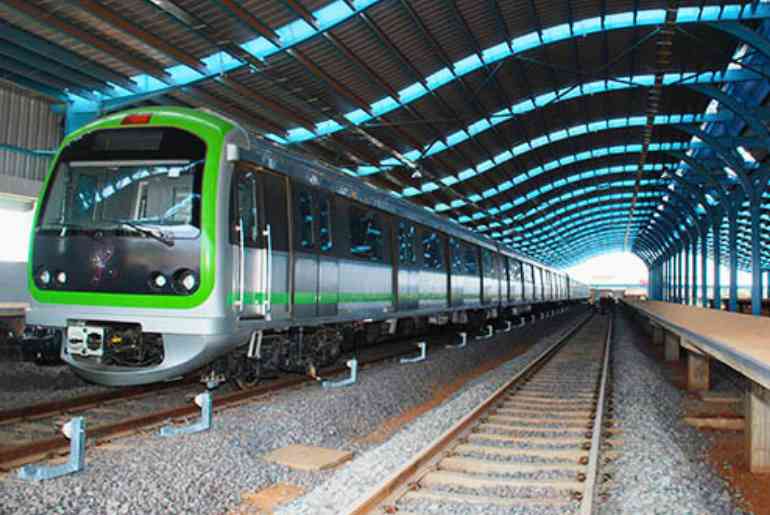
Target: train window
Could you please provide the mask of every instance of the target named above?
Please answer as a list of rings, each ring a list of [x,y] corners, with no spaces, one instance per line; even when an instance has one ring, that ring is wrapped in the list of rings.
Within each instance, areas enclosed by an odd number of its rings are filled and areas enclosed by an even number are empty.
[[[442,242],[438,234],[434,232],[427,232],[423,234],[422,244],[423,242],[423,261],[425,268],[439,270],[443,268],[444,264],[443,255]]]
[[[301,247],[305,249],[311,249],[315,246],[314,233],[313,201],[311,192],[306,191],[300,191],[298,195],[298,200],[299,220],[298,222]]]
[[[465,271],[467,274],[478,275],[479,270],[478,261],[478,254],[475,247],[469,246],[465,246]]]
[[[452,238],[449,243],[450,249],[451,269],[452,273],[459,274],[464,272],[464,264],[463,257],[462,246],[459,240]]]
[[[512,258],[509,258],[510,279],[512,283],[520,284],[523,278],[522,271],[522,263]]]
[[[234,242],[239,242],[241,237],[237,232],[242,231],[243,235],[243,241],[245,246],[256,246],[258,237],[258,204],[257,200],[258,184],[258,179],[257,174],[251,171],[245,171],[237,174],[235,182],[234,198],[231,206],[233,219],[231,226],[235,229],[230,239]]]
[[[492,278],[496,277],[496,272],[494,266],[494,257],[491,251],[485,250],[482,251],[483,269],[484,276]]]
[[[399,263],[404,264],[415,264],[417,255],[414,249],[414,243],[416,231],[414,225],[402,220],[399,224]]]
[[[330,252],[333,246],[332,229],[332,223],[331,202],[329,198],[322,198],[319,207],[319,236],[320,250],[323,252]]]
[[[378,218],[377,213],[352,206],[350,212],[351,254],[355,257],[366,259],[373,261],[382,261],[383,256],[384,236],[382,226]]]

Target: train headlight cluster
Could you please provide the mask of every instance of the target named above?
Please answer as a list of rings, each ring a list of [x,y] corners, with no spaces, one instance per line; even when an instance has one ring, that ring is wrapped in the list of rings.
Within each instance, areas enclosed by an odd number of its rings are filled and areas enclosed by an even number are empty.
[[[59,271],[56,275],[56,282],[61,285],[67,284],[66,283],[68,278],[66,272],[63,271]]]
[[[194,271],[187,269],[183,269],[176,272],[174,277],[175,289],[180,293],[185,294],[189,294],[195,291],[198,286],[198,279]]]
[[[50,283],[52,278],[51,274],[47,269],[43,268],[43,269],[39,270],[37,274],[37,277],[38,281],[41,285],[48,286]]]
[[[162,289],[168,284],[167,278],[161,272],[157,272],[152,275],[151,279],[151,283],[155,288]]]

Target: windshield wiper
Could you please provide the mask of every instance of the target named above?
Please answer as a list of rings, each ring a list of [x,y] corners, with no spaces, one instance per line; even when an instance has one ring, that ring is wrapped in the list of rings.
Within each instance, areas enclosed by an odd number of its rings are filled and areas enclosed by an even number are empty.
[[[159,230],[155,230],[144,227],[139,224],[125,220],[106,220],[109,222],[128,227],[145,236],[150,237],[162,243],[167,246],[171,247],[175,244],[173,240]]]

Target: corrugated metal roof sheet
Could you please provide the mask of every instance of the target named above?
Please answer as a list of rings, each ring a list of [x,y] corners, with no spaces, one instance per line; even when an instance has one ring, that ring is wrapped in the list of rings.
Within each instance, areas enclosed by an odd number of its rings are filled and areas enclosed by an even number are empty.
[[[50,101],[30,94],[19,88],[5,83],[0,84],[0,143],[31,150],[47,150],[55,148],[62,137],[61,124],[61,116],[52,111]],[[34,180],[43,180],[50,159],[17,152],[0,151],[0,174]]]

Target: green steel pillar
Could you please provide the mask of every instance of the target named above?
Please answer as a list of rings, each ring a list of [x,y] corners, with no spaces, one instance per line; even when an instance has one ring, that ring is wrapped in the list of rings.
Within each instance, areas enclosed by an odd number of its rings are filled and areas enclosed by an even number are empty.
[[[707,261],[708,252],[707,251],[707,229],[704,229],[704,231],[700,238],[701,248],[700,250],[701,254],[701,288],[702,298],[701,305],[704,307],[708,307],[709,303],[708,294],[708,284]]]
[[[729,311],[733,312],[737,312],[737,267],[738,259],[737,236],[738,229],[737,222],[737,206],[729,206],[728,217],[729,222],[728,227],[729,250],[730,254],[729,259]]]
[[[712,226],[713,235],[713,245],[714,267],[714,276],[713,280],[714,286],[714,300],[715,298],[714,307],[716,309],[721,309],[722,298],[720,276],[721,258],[720,251],[721,253],[720,230],[721,220]]]
[[[684,243],[683,256],[684,265],[683,284],[683,295],[682,300],[684,304],[690,304],[690,249],[689,242]]]
[[[761,192],[758,187],[754,193],[751,205],[751,229],[752,257],[751,261],[752,267],[752,275],[751,296],[752,314],[760,317],[762,308],[762,294],[761,231]]]
[[[698,305],[698,290],[697,285],[698,281],[697,270],[697,239],[692,241],[692,293],[693,305]]]

